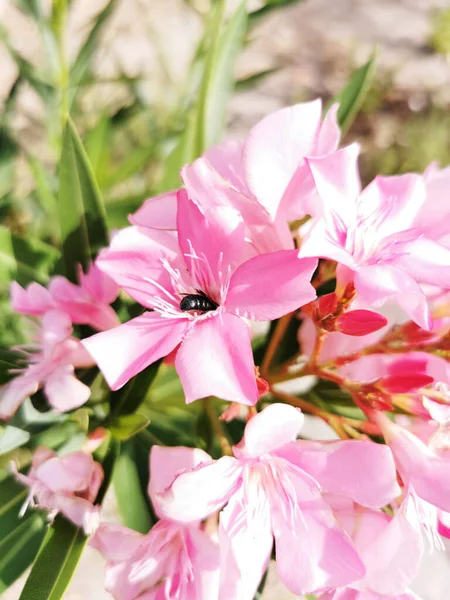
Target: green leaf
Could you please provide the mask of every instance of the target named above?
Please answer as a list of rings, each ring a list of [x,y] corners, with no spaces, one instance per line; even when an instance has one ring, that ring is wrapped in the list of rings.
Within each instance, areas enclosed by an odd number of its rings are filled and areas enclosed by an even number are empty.
[[[245,91],[253,88],[269,76],[279,71],[279,67],[275,67],[260,71],[246,77],[238,79],[235,84],[236,91]]]
[[[0,595],[25,571],[34,559],[44,536],[45,532],[45,520],[43,516],[38,513],[31,513],[19,521],[19,525],[7,535],[2,537],[0,541]]]
[[[164,176],[160,186],[160,192],[172,190],[181,187],[180,169],[186,164],[192,163],[198,156],[196,144],[197,114],[195,110],[191,109],[183,132],[180,136],[178,142],[168,156],[165,162]]]
[[[30,438],[30,433],[26,432],[19,428],[8,425],[0,434],[0,455],[4,455],[21,446],[27,443]]]
[[[77,279],[77,264],[81,264],[85,270],[98,250],[109,243],[105,208],[88,158],[80,139],[70,118],[64,132],[62,153],[59,171],[60,186],[59,191],[59,212],[64,261],[67,276],[75,282]]]
[[[35,182],[36,188],[36,194],[42,208],[50,220],[51,224],[56,224],[58,219],[58,210],[57,199],[52,188],[52,183],[50,174],[45,169],[39,160],[32,155],[28,155],[27,160]]]
[[[0,282],[13,280],[17,280],[22,285],[35,281],[45,284],[50,274],[53,270],[60,255],[58,250],[39,240],[28,236],[20,236],[13,233],[7,228],[0,224]]]
[[[201,84],[199,91],[196,148],[198,156],[207,148],[221,140],[225,124],[227,103],[234,84],[234,70],[235,62],[239,52],[242,47],[247,26],[247,16],[246,1],[244,0],[230,20],[224,25],[222,33],[223,2],[218,2],[217,15],[213,22],[211,34],[211,46],[208,52]]]
[[[260,8],[256,10],[249,13],[249,25],[252,27],[256,25],[260,22],[262,18],[267,16],[273,11],[278,9],[287,7],[293,4],[300,3],[301,0],[267,0],[264,5]]]
[[[123,415],[131,415],[142,404],[157,374],[161,361],[160,359],[145,369],[124,386],[121,390],[111,393],[110,397],[111,407],[113,418]]]
[[[338,122],[343,133],[346,133],[357,115],[372,84],[376,69],[376,65],[377,51],[375,50],[367,63],[355,71],[349,82],[333,100],[333,102],[339,102],[338,117]]]
[[[147,494],[146,488],[142,487],[135,458],[137,450],[134,440],[122,445],[121,452],[114,469],[113,480],[114,487],[120,514],[125,525],[130,528],[143,533],[147,533],[152,526],[152,522],[146,498]]]
[[[119,440],[126,440],[132,437],[140,431],[148,426],[151,420],[146,416],[139,413],[134,413],[127,415],[123,415],[116,418],[110,426],[111,433]]]
[[[100,39],[100,35],[104,27],[112,13],[117,3],[117,0],[109,0],[101,11],[95,17],[95,23],[87,38],[81,47],[80,51],[70,70],[70,77],[71,103],[75,97],[81,83],[90,66],[90,62]]]
[[[81,529],[77,527],[60,515],[57,515],[45,538],[23,590],[19,600],[58,600],[62,598],[69,584],[83,550],[87,542],[87,538]]]

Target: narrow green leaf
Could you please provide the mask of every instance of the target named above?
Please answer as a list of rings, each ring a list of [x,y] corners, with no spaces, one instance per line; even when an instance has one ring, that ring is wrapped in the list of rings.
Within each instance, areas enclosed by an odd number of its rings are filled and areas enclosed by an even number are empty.
[[[82,552],[87,542],[87,538],[81,530],[60,515],[57,515],[45,538],[23,590],[19,600],[60,600],[69,584]]]
[[[90,163],[81,141],[70,118],[65,128],[62,153],[59,171],[59,212],[64,261],[67,276],[73,280],[77,280],[77,264],[81,264],[86,269],[90,261],[101,247],[108,244],[108,231],[106,221],[106,213]]]
[[[111,150],[111,135],[112,131],[111,124],[111,120],[108,115],[103,114],[96,126],[89,130],[85,136],[85,147],[91,163],[95,176],[100,188],[103,189],[103,181],[108,174]]]
[[[196,148],[198,156],[207,148],[220,141],[225,124],[227,103],[234,84],[234,68],[237,55],[242,47],[247,26],[247,16],[246,1],[243,0],[230,20],[222,27],[222,20],[223,14],[221,6],[223,2],[218,2],[217,17],[213,23],[213,28],[211,33],[212,47],[210,47],[199,92]]]
[[[148,367],[134,378],[119,391],[111,393],[110,398],[113,419],[121,415],[129,415],[133,413],[137,410],[144,400],[157,374],[161,360],[159,360]]]
[[[285,8],[289,6],[300,2],[302,0],[267,0],[264,5],[260,8],[253,11],[249,14],[249,25],[252,27],[258,24],[261,20],[263,18],[269,15],[273,11],[281,8]]]
[[[170,153],[165,162],[164,176],[159,189],[160,192],[168,191],[179,188],[181,185],[180,171],[183,165],[191,163],[198,157],[196,146],[197,112],[192,108],[188,116],[185,128],[180,137],[178,142]]]
[[[127,415],[123,415],[116,418],[110,426],[111,433],[119,440],[126,440],[132,437],[140,431],[148,426],[150,422],[150,419],[144,415],[139,413],[135,413]]]
[[[35,281],[45,284],[56,263],[60,256],[59,251],[51,246],[29,236],[20,236],[13,233],[7,228],[0,224],[0,283],[5,281],[16,280],[23,285]]]
[[[30,433],[26,432],[19,428],[8,425],[4,430],[0,432],[0,455],[4,455],[21,446],[27,443],[30,438]]]
[[[28,493],[28,490],[21,485],[11,476],[10,476],[0,484],[0,540],[12,529],[7,524],[11,516],[17,517],[20,511],[21,506],[25,500]],[[6,516],[6,523],[4,520]]]
[[[263,81],[269,76],[279,71],[279,67],[276,67],[263,70],[243,78],[238,79],[235,84],[236,91],[245,91],[253,88],[258,84]]]
[[[56,224],[58,219],[58,210],[57,199],[52,187],[51,175],[45,170],[40,161],[31,155],[27,155],[27,160],[35,182],[36,188],[36,194],[42,208],[50,220],[52,224]]]
[[[120,514],[125,525],[130,528],[143,533],[147,533],[152,525],[152,521],[150,515],[146,498],[147,490],[142,488],[138,472],[135,457],[136,449],[134,440],[122,445],[121,453],[116,463],[113,476],[113,483]]]
[[[346,133],[356,117],[373,82],[376,69],[376,65],[377,51],[375,50],[367,63],[355,71],[349,82],[333,100],[333,102],[339,102],[338,117],[338,122],[343,133]]]

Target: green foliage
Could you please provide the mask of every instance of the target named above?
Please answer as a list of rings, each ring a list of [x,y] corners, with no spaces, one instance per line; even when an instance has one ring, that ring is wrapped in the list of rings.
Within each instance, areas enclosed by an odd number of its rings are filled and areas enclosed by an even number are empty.
[[[433,23],[434,27],[429,39],[430,46],[435,51],[439,53],[446,54],[450,53],[450,8],[446,8],[441,10],[436,10],[433,16]]]

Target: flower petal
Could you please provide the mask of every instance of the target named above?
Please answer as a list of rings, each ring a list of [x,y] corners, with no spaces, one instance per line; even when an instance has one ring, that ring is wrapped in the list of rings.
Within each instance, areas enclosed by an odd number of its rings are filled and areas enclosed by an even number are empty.
[[[35,476],[51,490],[55,492],[64,490],[70,492],[79,492],[87,489],[90,483],[94,465],[94,461],[91,455],[78,451],[60,457],[58,456],[49,459],[36,468]]]
[[[177,190],[175,190],[147,199],[141,207],[134,213],[129,216],[129,220],[133,225],[145,227],[153,229],[170,230],[176,230],[177,200]]]
[[[160,506],[164,508],[164,516],[175,521],[186,522],[199,521],[222,508],[239,487],[242,468],[236,458],[225,456],[218,460],[200,464],[195,468],[181,473],[176,476],[170,488],[159,494]]]
[[[385,446],[362,440],[319,442],[299,440],[283,449],[277,453],[298,466],[318,481],[324,491],[349,497],[355,502],[367,507],[378,508],[385,506],[401,493],[397,483],[395,465],[391,451]]]
[[[26,398],[36,393],[39,387],[39,380],[35,371],[33,371],[31,375],[26,372],[22,375],[17,376],[11,381],[0,387],[0,420],[7,420],[12,417]]]
[[[258,394],[248,325],[238,317],[224,312],[217,315],[196,322],[184,339],[177,353],[175,365],[183,386],[187,403],[211,395],[215,395],[226,400],[252,405],[258,401]]]
[[[412,277],[405,272],[392,266],[384,264],[373,264],[359,268],[354,279],[356,289],[362,300],[377,308],[388,299],[394,299],[408,315],[412,319],[421,327],[429,331],[432,325],[430,313],[426,297],[418,284]]]
[[[115,390],[119,389],[131,378],[157,360],[167,355],[179,344],[189,327],[189,320],[164,318],[159,313],[151,312],[142,315],[110,330],[95,335],[84,340],[83,343],[98,365],[110,387]]]
[[[405,243],[402,247],[402,252],[393,259],[392,264],[405,271],[417,281],[422,283],[426,283],[438,286],[446,289],[450,289],[450,249],[426,238],[421,237],[411,242]]]
[[[317,136],[321,123],[322,106],[320,99],[315,101],[281,109],[269,115],[259,122],[250,132],[245,142],[243,152],[244,166],[248,187],[274,220],[282,197],[294,173],[304,157],[314,151]]]
[[[302,242],[299,252],[299,258],[312,257],[317,257],[328,258],[336,261],[352,270],[356,269],[357,265],[353,257],[347,252],[342,244],[330,234],[329,228],[324,219],[320,219],[312,228],[305,237]]]
[[[44,385],[44,391],[52,408],[58,412],[65,412],[82,406],[89,398],[91,391],[89,387],[84,384],[75,377],[73,368],[70,364],[55,370],[47,379]]]
[[[138,532],[121,525],[113,523],[101,523],[95,534],[89,542],[90,545],[100,551],[107,560],[114,561],[125,561],[131,558],[143,541],[144,536]]]
[[[13,281],[10,286],[11,306],[14,311],[30,315],[41,315],[46,311],[54,307],[54,303],[48,290],[36,282],[32,282],[26,289],[22,288],[17,282]]]
[[[230,501],[220,515],[219,539],[221,554],[220,574],[221,580],[219,600],[228,600],[232,598],[253,598],[268,565],[273,544],[273,537],[271,532],[270,515],[266,507],[251,507],[253,516],[249,516],[249,509],[242,494],[238,492]]]
[[[92,535],[98,527],[100,523],[100,505],[94,505],[84,498],[64,496],[57,494],[54,499],[54,508],[60,512],[76,525],[83,528],[87,536],[88,535]]]
[[[239,446],[239,455],[242,451],[247,457],[258,458],[263,454],[269,453],[295,440],[304,423],[304,416],[299,410],[286,404],[277,403],[268,406],[261,412],[252,417],[248,422],[245,429],[243,441],[243,447]]]
[[[224,304],[227,310],[241,316],[255,320],[269,320],[278,318],[315,299],[317,294],[310,282],[317,265],[317,259],[299,259],[297,250],[283,250],[254,257],[242,264],[232,275],[226,299]]]

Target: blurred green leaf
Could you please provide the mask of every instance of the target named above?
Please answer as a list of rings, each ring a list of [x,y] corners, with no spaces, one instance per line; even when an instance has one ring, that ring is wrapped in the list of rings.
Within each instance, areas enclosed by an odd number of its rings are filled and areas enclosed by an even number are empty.
[[[19,447],[27,443],[30,438],[30,433],[16,427],[10,426],[12,425],[7,425],[3,431],[0,430],[0,455],[6,454]]]
[[[287,7],[294,4],[298,3],[302,0],[268,0],[262,7],[256,10],[249,13],[249,25],[252,27],[258,24],[261,20],[263,18],[267,16],[272,12],[278,9]]]
[[[132,437],[137,433],[148,426],[150,422],[149,418],[139,413],[131,413],[133,414],[123,415],[116,418],[109,427],[112,434],[119,440],[126,440]]]
[[[146,488],[142,487],[137,468],[136,459],[136,454],[138,450],[133,440],[122,445],[121,452],[114,469],[113,480],[114,487],[120,514],[123,521],[124,525],[142,533],[147,533],[150,529],[153,523],[150,515],[146,498],[147,493]]]
[[[196,144],[197,114],[195,110],[191,109],[183,132],[180,136],[178,142],[170,153],[165,162],[164,175],[159,190],[161,192],[173,190],[181,186],[180,170],[186,164],[192,163],[198,156],[196,148]]]
[[[7,228],[0,224],[0,283],[5,281],[16,280],[22,285],[35,281],[42,283],[46,282],[60,256],[59,251],[38,239],[31,238],[30,236],[20,236],[13,233]]]
[[[251,89],[267,78],[269,76],[279,71],[278,67],[266,69],[243,78],[238,79],[235,84],[236,91],[243,91]]]
[[[235,62],[239,52],[242,47],[247,25],[247,17],[246,0],[243,0],[230,20],[224,26],[222,22],[223,18],[224,2],[220,1],[217,4],[217,15],[213,22],[211,33],[211,45],[208,52],[200,88],[197,108],[198,116],[197,120],[196,151],[198,156],[207,148],[221,140],[225,124],[227,103],[234,84],[234,70]]]
[[[361,107],[367,94],[371,87],[374,77],[376,69],[376,65],[377,51],[375,50],[367,63],[355,71],[349,82],[332,101],[339,103],[338,116],[338,122],[344,135],[346,133],[353,122]]]
[[[78,91],[84,77],[88,72],[93,55],[100,40],[100,36],[103,29],[117,4],[117,0],[109,0],[101,11],[95,17],[95,22],[87,38],[81,47],[80,51],[70,70],[70,79],[69,83],[71,99],[70,104],[72,103]]]
[[[81,529],[77,527],[58,514],[46,535],[25,585],[19,600],[58,600],[62,598],[69,584],[87,541],[87,538]]]
[[[103,182],[107,175],[110,160],[111,148],[111,119],[104,113],[94,128],[88,131],[85,137],[85,147],[89,158],[97,181],[100,188],[103,188]]]
[[[143,402],[157,374],[161,361],[160,359],[145,369],[131,380],[120,390],[111,393],[110,398],[112,413],[114,419],[121,415],[129,415],[139,408]]]
[[[63,144],[59,173],[60,186],[59,191],[59,207],[61,234],[66,275],[73,281],[77,281],[77,265],[81,264],[85,271],[89,263],[101,247],[105,246],[109,243],[105,208],[88,158],[80,139],[71,120],[69,119],[64,133]]]
[[[36,188],[36,194],[42,208],[50,220],[50,224],[56,224],[58,220],[58,207],[56,195],[54,193],[50,173],[46,170],[38,159],[28,154],[27,160],[35,182]],[[59,230],[56,236],[52,237],[59,237]]]

